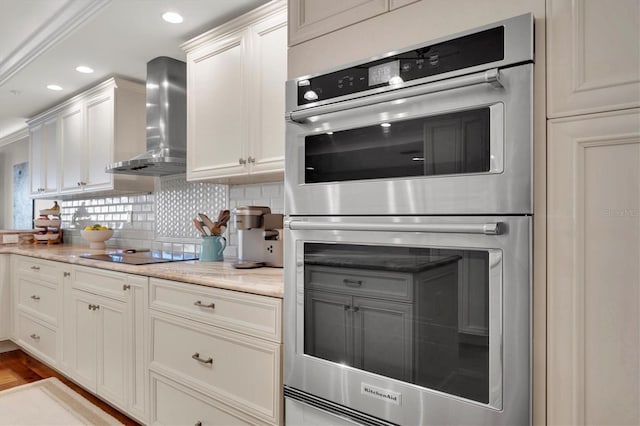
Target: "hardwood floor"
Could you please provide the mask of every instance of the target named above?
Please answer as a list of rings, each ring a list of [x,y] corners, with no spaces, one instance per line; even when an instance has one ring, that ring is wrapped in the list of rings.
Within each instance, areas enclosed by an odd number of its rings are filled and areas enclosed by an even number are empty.
[[[64,376],[20,350],[15,350],[10,352],[0,353],[0,391],[51,377],[56,377],[69,387],[89,401],[103,410],[127,426],[139,424],[69,380]]]

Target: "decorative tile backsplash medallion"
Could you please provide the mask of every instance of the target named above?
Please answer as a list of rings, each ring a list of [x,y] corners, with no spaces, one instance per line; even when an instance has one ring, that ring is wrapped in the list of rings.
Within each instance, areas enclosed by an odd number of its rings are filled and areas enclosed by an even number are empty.
[[[156,236],[158,240],[167,241],[190,239],[194,242],[199,240],[199,234],[192,223],[192,219],[197,218],[197,213],[206,213],[213,221],[218,216],[218,212],[228,206],[228,185],[199,182],[187,182],[184,175],[175,175],[160,178],[160,182],[156,189]]]
[[[78,232],[86,225],[99,223],[115,229],[114,237],[106,242],[108,247],[149,248],[174,252],[199,253],[200,238],[191,221],[200,212],[204,212],[214,220],[221,209],[227,208],[231,210],[237,206],[248,205],[270,206],[274,213],[284,213],[284,195],[282,182],[234,186],[197,182],[186,182],[184,174],[158,178],[156,182],[156,191],[151,194],[146,194],[62,201],[62,216],[65,242],[86,244]],[[225,257],[232,258],[237,256],[237,234],[231,222],[226,234],[229,243],[225,252]]]

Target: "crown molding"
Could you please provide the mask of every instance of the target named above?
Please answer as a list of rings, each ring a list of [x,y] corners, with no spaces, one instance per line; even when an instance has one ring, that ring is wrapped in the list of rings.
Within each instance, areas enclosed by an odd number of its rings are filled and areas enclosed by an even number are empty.
[[[111,3],[111,0],[69,0],[53,15],[49,21],[34,32],[0,63],[0,86],[31,62],[68,36]]]
[[[248,12],[234,19],[220,25],[202,34],[191,39],[180,45],[183,50],[188,53],[208,42],[223,38],[254,23],[278,13],[286,11],[287,7],[287,0],[272,0],[272,1]]]
[[[4,137],[0,138],[0,147],[2,147],[18,141],[23,139],[29,136],[28,128],[26,127],[23,128],[8,135]]]

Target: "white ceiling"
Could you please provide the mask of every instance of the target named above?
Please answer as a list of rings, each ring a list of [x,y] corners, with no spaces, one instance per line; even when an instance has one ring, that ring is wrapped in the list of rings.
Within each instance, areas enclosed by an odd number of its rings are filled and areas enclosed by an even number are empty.
[[[146,62],[158,56],[168,56],[185,61],[185,55],[179,46],[184,42],[216,26],[263,4],[269,0],[0,0],[0,139],[24,128],[26,119],[113,75],[118,75],[142,81],[146,78]],[[169,10],[178,12],[185,18],[182,24],[170,24],[161,19],[161,14]],[[74,69],[81,64],[89,66],[96,71],[92,74],[81,74]],[[57,84],[63,87],[62,91],[55,92],[45,88],[49,84]]]

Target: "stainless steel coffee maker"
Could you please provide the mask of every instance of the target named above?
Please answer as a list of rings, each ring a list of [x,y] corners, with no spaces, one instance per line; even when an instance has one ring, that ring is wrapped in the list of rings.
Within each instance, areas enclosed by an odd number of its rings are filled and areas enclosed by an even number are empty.
[[[238,260],[233,267],[240,268],[255,268],[263,266],[278,267],[283,267],[283,214],[272,214],[269,207],[257,206],[243,206],[233,209],[234,222],[238,233]]]

